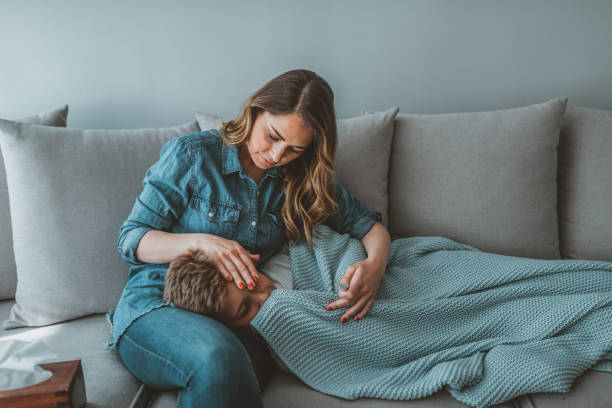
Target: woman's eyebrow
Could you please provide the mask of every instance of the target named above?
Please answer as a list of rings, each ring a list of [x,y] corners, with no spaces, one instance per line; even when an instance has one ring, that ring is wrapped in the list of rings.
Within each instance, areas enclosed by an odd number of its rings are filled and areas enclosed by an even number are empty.
[[[279,138],[281,138],[284,142],[285,140],[286,139],[282,136],[280,134],[269,122],[268,124],[273,130]],[[297,146],[290,146],[292,147],[304,149],[307,147],[303,146],[299,146],[295,145]]]

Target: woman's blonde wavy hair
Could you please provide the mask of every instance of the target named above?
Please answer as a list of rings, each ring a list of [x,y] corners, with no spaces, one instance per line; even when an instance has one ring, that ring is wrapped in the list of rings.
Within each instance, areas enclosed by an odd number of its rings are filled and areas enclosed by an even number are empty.
[[[300,69],[286,72],[269,81],[246,100],[236,118],[222,124],[222,137],[226,143],[239,146],[246,142],[250,136],[254,122],[258,115],[265,111],[273,115],[297,114],[313,133],[313,141],[298,158],[282,166],[285,199],[282,209],[282,216],[285,227],[285,235],[294,242],[299,241],[303,232],[309,245],[313,245],[312,229],[321,224],[336,210],[335,200],[334,163],[337,146],[337,133],[333,91],[327,82],[313,71]]]

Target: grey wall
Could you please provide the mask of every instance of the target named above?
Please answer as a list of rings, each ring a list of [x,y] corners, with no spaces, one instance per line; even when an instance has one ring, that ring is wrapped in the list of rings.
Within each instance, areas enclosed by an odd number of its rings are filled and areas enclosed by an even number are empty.
[[[540,102],[558,96],[568,96],[572,104],[612,110],[612,1],[521,0],[317,1],[192,1],[82,1],[0,1],[0,117],[20,117],[68,103],[70,107],[69,127],[95,128],[162,127],[193,119],[193,111],[201,110],[227,117],[235,115],[245,98],[266,81],[287,70],[300,67],[314,70],[328,80],[335,92],[338,117],[356,116],[362,109],[381,110],[397,104],[405,113],[433,113],[501,109]]]

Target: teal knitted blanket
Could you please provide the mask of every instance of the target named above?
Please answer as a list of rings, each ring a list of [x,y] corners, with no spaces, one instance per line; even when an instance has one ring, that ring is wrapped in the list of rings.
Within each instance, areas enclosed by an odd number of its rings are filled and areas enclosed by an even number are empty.
[[[542,392],[568,392],[574,380],[587,369],[612,372],[612,263],[586,260],[541,260],[492,254],[442,237],[413,237],[392,241],[390,258],[375,301],[366,318],[341,324],[339,320],[346,308],[327,312],[325,306],[337,298],[337,285],[348,266],[367,257],[361,242],[347,234],[340,235],[324,225],[319,227],[314,249],[303,243],[290,248],[290,255],[295,291],[275,289],[251,323],[293,373],[308,385],[321,392],[347,399],[366,397],[396,400],[424,398],[444,388],[457,400],[474,407],[487,407],[527,393]]]

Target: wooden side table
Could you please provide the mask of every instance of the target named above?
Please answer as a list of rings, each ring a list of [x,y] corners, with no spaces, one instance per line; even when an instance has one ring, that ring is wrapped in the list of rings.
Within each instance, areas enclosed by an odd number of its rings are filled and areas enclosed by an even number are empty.
[[[60,362],[43,364],[39,364],[39,366],[52,372],[52,377],[45,381],[34,385],[17,389],[4,391],[0,391],[0,406],[4,408],[83,408],[87,402],[83,373],[80,360]]]

